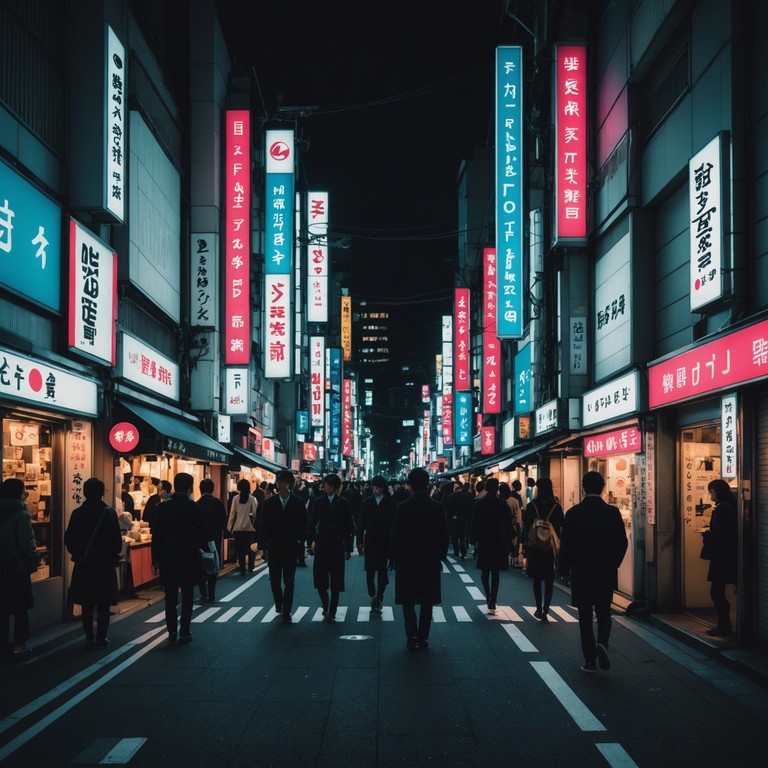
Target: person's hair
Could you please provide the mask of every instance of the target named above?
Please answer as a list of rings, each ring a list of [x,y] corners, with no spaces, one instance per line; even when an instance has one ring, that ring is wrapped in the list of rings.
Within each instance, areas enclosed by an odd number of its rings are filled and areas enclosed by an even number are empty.
[[[175,475],[173,488],[175,492],[182,493],[188,493],[193,487],[194,483],[194,479],[192,475],[184,472],[180,472]]]
[[[522,489],[522,485],[520,481],[516,479],[512,481],[511,486],[513,490],[518,492]]]
[[[582,486],[586,494],[600,494],[604,488],[605,482],[601,474],[596,471],[588,471],[583,477],[582,482]]]
[[[465,492],[471,492],[472,487],[470,483],[468,482],[464,482],[461,487],[461,490]]]
[[[475,485],[475,489],[477,493],[481,492],[486,488],[486,484],[484,480],[479,480]]]
[[[162,480],[160,483],[160,487],[167,493],[172,493],[173,489],[173,487],[169,480]]]
[[[488,495],[491,496],[496,495],[499,488],[499,481],[496,477],[491,477],[486,481],[485,485],[485,489]]]
[[[501,482],[499,485],[499,497],[505,500],[511,497],[511,490],[509,484],[505,482]]]
[[[151,477],[150,480],[151,484],[155,486],[159,486],[161,482],[159,478],[155,477]]]
[[[130,482],[124,482],[121,487],[123,491],[127,491],[126,492],[130,489]]]
[[[97,478],[91,477],[84,482],[83,487],[83,491],[84,497],[88,500],[98,500],[104,497],[105,490],[105,486],[104,482]]]
[[[418,467],[411,470],[408,476],[408,482],[414,492],[424,491],[428,488],[430,480],[428,472],[422,468]]]
[[[212,479],[209,478],[205,478],[200,482],[199,486],[201,494],[213,493],[214,488],[214,484]]]
[[[387,481],[383,476],[377,475],[372,478],[369,485],[381,488],[385,490],[387,489]]]
[[[554,496],[553,485],[551,479],[547,477],[541,477],[534,483],[538,491],[537,497],[542,500],[554,500]]]
[[[22,480],[15,478],[8,478],[2,482],[2,486],[0,486],[0,497],[21,500],[22,496],[25,491],[25,485]]]
[[[734,495],[730,487],[726,481],[722,479],[714,479],[708,485],[708,490],[715,493],[715,496],[718,504],[725,503],[735,506],[735,502]]]
[[[237,484],[237,489],[240,493],[239,501],[244,504],[247,502],[250,495],[250,485],[249,481],[245,479],[241,479]]]
[[[332,473],[325,476],[322,482],[331,486],[335,489],[338,489],[341,485],[341,480],[338,475]]]
[[[538,487],[538,482],[531,477],[528,477],[526,481],[527,486],[530,487]]]
[[[292,472],[288,470],[282,470],[277,473],[276,478],[276,482],[284,481],[288,482],[289,486],[292,488],[295,482],[295,478]]]

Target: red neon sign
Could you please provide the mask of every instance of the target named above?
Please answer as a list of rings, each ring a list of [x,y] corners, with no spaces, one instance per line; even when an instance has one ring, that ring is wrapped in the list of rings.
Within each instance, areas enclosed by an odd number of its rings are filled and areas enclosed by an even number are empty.
[[[469,288],[456,288],[455,293],[454,323],[455,333],[454,342],[455,346],[454,353],[454,386],[457,391],[470,391],[470,303]]]
[[[642,443],[641,434],[637,427],[631,427],[624,429],[616,430],[583,438],[583,457],[593,457],[627,453],[633,453],[642,451]]]
[[[483,376],[482,380],[483,412],[492,414],[501,413],[500,381],[501,377],[501,347],[496,332],[497,306],[497,286],[496,275],[497,269],[496,250],[492,248],[484,248],[483,331]]]

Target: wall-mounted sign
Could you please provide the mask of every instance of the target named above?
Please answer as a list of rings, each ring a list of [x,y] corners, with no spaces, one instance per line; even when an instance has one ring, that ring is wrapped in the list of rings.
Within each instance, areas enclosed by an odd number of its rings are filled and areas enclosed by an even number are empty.
[[[218,329],[218,309],[219,305],[218,296],[218,235],[214,233],[191,233],[190,299],[190,325],[197,328]]]
[[[569,356],[570,362],[570,373],[574,375],[584,375],[588,374],[587,365],[588,360],[587,355],[586,333],[587,316],[572,316],[570,319],[570,352]]]
[[[482,303],[483,331],[482,386],[482,404],[484,413],[493,414],[501,413],[501,383],[502,379],[501,362],[501,345],[496,333],[497,304],[496,283],[497,262],[495,249],[485,248],[483,253],[484,275],[484,287]]]
[[[582,423],[584,427],[608,421],[615,420],[634,414],[640,410],[640,401],[641,385],[638,371],[631,371],[582,395]]]
[[[138,428],[130,422],[121,422],[114,425],[111,429],[109,435],[109,442],[113,449],[118,452],[125,453],[132,451],[139,445],[140,435]]]
[[[595,457],[638,452],[642,452],[642,435],[636,426],[624,428],[583,438],[583,457]]]
[[[321,336],[311,336],[310,341],[310,390],[309,394],[311,426],[319,428],[324,427],[325,415],[324,403],[325,383],[325,338]]]
[[[421,388],[421,399],[422,403],[429,403],[431,399],[430,394],[430,388],[428,384],[424,384]]]
[[[303,445],[303,460],[306,462],[314,462],[317,458],[317,446],[313,443],[305,442]]]
[[[309,434],[309,412],[306,410],[297,410],[295,413],[295,428],[297,435],[301,435],[303,436]]]
[[[595,379],[600,380],[626,367],[631,363],[632,295],[631,290],[631,250],[630,237],[627,233],[606,253],[597,260],[595,267],[594,331],[595,335]]]
[[[352,305],[351,296],[345,295],[341,297],[341,344],[343,352],[343,360],[346,362],[351,361],[352,357]]]
[[[119,223],[124,221],[125,180],[126,113],[127,105],[126,90],[128,81],[124,47],[112,29],[107,24],[106,29],[105,93],[104,110],[104,146],[105,158],[104,173],[104,208],[112,214]]]
[[[275,459],[275,445],[273,439],[269,437],[263,437],[262,444],[262,454],[264,458],[274,462]]]
[[[451,447],[453,444],[453,393],[449,390],[441,396],[442,414],[442,441],[444,447]]]
[[[290,130],[266,130],[265,219],[265,261],[264,268],[266,274],[290,274],[292,270],[294,225],[293,221],[294,205],[294,132]]]
[[[469,391],[470,387],[470,295],[469,288],[457,288],[454,292],[455,296],[454,311],[454,348],[454,388],[459,391]]]
[[[352,437],[352,379],[344,379],[342,393],[342,455],[346,457],[351,456],[353,452]]]
[[[82,504],[84,497],[82,488],[85,480],[93,476],[92,467],[92,457],[93,447],[92,426],[90,422],[75,419],[66,435],[65,445],[66,453],[67,496],[65,500],[65,510],[68,519],[74,509]]]
[[[232,421],[231,416],[220,413],[212,413],[212,437],[220,443],[232,443],[231,430]]]
[[[480,431],[481,441],[481,455],[492,455],[496,452],[495,441],[495,428],[492,426],[483,426]]]
[[[225,369],[225,412],[229,415],[241,415],[250,413],[250,403],[249,368],[245,367],[229,367]]]
[[[557,398],[546,403],[535,411],[536,427],[535,432],[536,436],[557,429],[560,424],[559,415],[560,417],[559,401]]]
[[[123,332],[121,336],[121,350],[118,369],[118,375],[155,393],[175,401],[179,399],[179,365],[133,336]]]
[[[531,413],[533,402],[532,351],[533,344],[529,343],[515,355],[514,364],[514,413]]]
[[[721,477],[726,478],[737,478],[737,434],[738,400],[737,393],[725,395],[721,398]]]
[[[472,432],[473,428],[472,413],[471,393],[467,392],[455,392],[454,440],[455,446],[467,446],[472,445]]]
[[[292,371],[293,354],[291,354],[293,333],[292,328],[293,317],[291,307],[291,276],[287,274],[266,274],[265,279],[265,293],[264,348],[265,360],[264,369],[266,378],[290,378]]]
[[[116,358],[117,278],[117,255],[112,248],[74,221],[70,219],[69,268],[69,312],[68,345],[73,351],[111,366],[115,366]]]
[[[329,220],[329,192],[308,192],[307,197],[307,224],[308,228],[307,263],[307,321],[312,322],[328,322],[328,301],[329,253],[327,236]]]

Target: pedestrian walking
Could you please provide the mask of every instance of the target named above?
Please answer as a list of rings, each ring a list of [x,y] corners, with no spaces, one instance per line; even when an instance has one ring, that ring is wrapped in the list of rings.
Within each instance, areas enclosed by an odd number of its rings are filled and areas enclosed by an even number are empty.
[[[142,514],[142,520],[148,523],[149,528],[151,533],[157,519],[160,509],[161,504],[169,499],[172,494],[173,490],[171,483],[167,480],[158,481],[156,493],[149,497]]]
[[[110,644],[107,637],[110,619],[110,607],[118,604],[118,589],[116,568],[122,548],[122,538],[116,510],[103,501],[105,485],[100,479],[93,477],[86,480],[83,485],[84,503],[73,511],[64,536],[64,543],[73,560],[74,565],[68,598],[70,603],[81,605],[82,621],[87,648],[104,648]],[[96,626],[94,635],[94,611],[96,616]]]
[[[475,501],[471,491],[471,484],[466,482],[450,495],[447,502],[444,506],[448,520],[454,556],[459,557],[464,560],[466,556],[470,522],[473,508]]]
[[[395,569],[395,603],[402,605],[408,649],[429,648],[428,639],[431,625],[433,605],[441,603],[441,583],[442,561],[447,555],[449,543],[449,530],[444,507],[428,497],[429,474],[422,468],[413,468],[407,479],[413,494],[397,506],[390,550],[390,558]],[[418,622],[415,607],[418,603],[420,607]]]
[[[536,604],[535,617],[544,622],[548,621],[548,614],[553,593],[555,573],[555,552],[551,545],[544,549],[533,549],[528,537],[536,521],[547,521],[559,540],[564,518],[562,506],[555,500],[551,478],[541,477],[536,482],[536,494],[526,507],[523,516],[522,538],[524,543],[528,577],[533,580],[533,591]],[[542,597],[542,583],[544,590]]]
[[[500,577],[500,571],[509,569],[509,554],[515,537],[510,508],[497,494],[499,486],[499,480],[492,477],[487,480],[485,487],[486,495],[474,504],[472,514],[470,538],[474,544],[477,552],[477,568],[481,570],[481,580],[485,593],[488,613],[494,616],[497,612],[497,600]]]
[[[32,651],[26,644],[30,636],[28,610],[34,606],[30,574],[37,570],[39,562],[31,520],[24,501],[28,497],[23,481],[14,478],[4,480],[0,488],[0,642],[14,655],[19,655]],[[13,643],[9,644],[10,622],[11,615],[14,619]]]
[[[350,559],[352,550],[354,534],[354,525],[349,504],[339,493],[341,482],[336,474],[328,474],[323,481],[323,494],[316,498],[312,506],[311,517],[308,528],[308,540],[314,556],[313,569],[313,581],[320,598],[323,616],[330,622],[335,621],[340,592],[345,591],[345,561]],[[330,601],[328,594],[330,587]]]
[[[163,509],[156,522],[151,544],[153,574],[158,575],[165,592],[165,615],[169,641],[175,642],[177,638],[177,605],[179,590],[182,597],[178,636],[181,641],[188,641],[192,639],[190,628],[195,586],[200,582],[201,552],[208,549],[208,535],[201,507],[191,499],[195,479],[188,473],[178,473],[174,478],[174,492],[169,500],[163,503]]]
[[[506,503],[510,510],[513,528],[514,537],[510,553],[513,566],[517,568],[520,549],[520,540],[522,528],[522,510],[517,498],[513,493],[509,485],[505,482],[499,483],[499,497]]]
[[[216,551],[216,563],[222,564],[222,537],[228,521],[226,510],[222,501],[217,497],[213,495],[214,487],[213,479],[205,478],[200,483],[199,487],[201,495],[197,503],[201,508],[206,527],[209,542],[213,540]],[[215,595],[218,572],[208,573],[203,571],[200,583],[201,599],[205,602],[215,602]]]
[[[281,614],[284,622],[292,623],[291,611],[293,603],[297,548],[306,535],[307,525],[307,515],[303,500],[292,492],[295,479],[293,473],[287,470],[282,470],[276,475],[277,493],[266,499],[261,509],[261,531],[269,551],[268,563],[270,582],[276,612]]]
[[[596,658],[602,670],[610,669],[608,652],[611,629],[611,601],[618,582],[618,570],[628,546],[625,527],[619,509],[606,503],[601,496],[604,486],[604,479],[600,473],[591,470],[583,476],[582,485],[585,495],[582,501],[568,510],[563,527],[559,563],[561,576],[570,579],[572,601],[578,611],[581,645],[584,658],[583,672],[596,673]],[[597,620],[597,641],[593,629],[593,609]]]
[[[364,567],[368,592],[371,603],[371,613],[381,614],[384,596],[388,580],[387,568],[390,542],[396,507],[395,503],[387,490],[387,482],[384,477],[377,475],[371,479],[372,495],[366,497],[362,504],[357,529],[357,541],[358,553],[364,556]]]
[[[721,479],[716,479],[707,484],[711,500],[715,506],[711,516],[709,528],[703,535],[702,557],[709,560],[707,579],[710,583],[710,595],[717,614],[717,622],[715,626],[707,630],[707,635],[715,637],[730,637],[734,635],[730,614],[730,604],[725,595],[726,584],[737,584],[738,544],[738,522],[736,501],[728,483]]]
[[[248,564],[248,573],[253,572],[255,564],[255,551],[251,546],[254,542],[255,527],[254,522],[257,518],[258,505],[256,498],[250,494],[250,483],[242,478],[237,485],[238,494],[232,498],[227,527],[234,537],[240,577],[246,576],[246,557]]]

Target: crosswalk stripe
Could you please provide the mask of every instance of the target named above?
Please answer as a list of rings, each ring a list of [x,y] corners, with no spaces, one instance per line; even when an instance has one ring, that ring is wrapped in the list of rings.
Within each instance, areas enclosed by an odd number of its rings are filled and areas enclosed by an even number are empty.
[[[444,611],[441,606],[433,606],[433,622],[441,623],[445,623],[446,619]]]
[[[322,609],[321,607],[316,610],[316,611],[312,619],[313,622],[322,621],[324,618],[322,614]]]
[[[393,607],[389,606],[384,606],[386,607],[382,607],[382,613],[381,617],[383,621],[387,621],[389,622],[394,621]]]
[[[346,619],[347,611],[348,610],[347,606],[338,606],[336,614],[336,621],[341,622]]]
[[[522,652],[530,652],[535,653],[539,651],[522,633],[516,625],[509,623],[503,623],[502,626],[509,636]]]
[[[293,614],[293,618],[294,622],[299,622],[309,610],[309,607],[305,606],[300,606]]]
[[[463,566],[456,564],[453,565],[455,571],[459,573],[461,573],[465,572],[465,570]]]
[[[457,621],[462,622],[471,622],[472,620],[465,608],[462,606],[453,606],[452,608],[456,616]]]
[[[551,606],[550,610],[560,616],[564,621],[572,623],[573,622],[578,622],[578,618],[577,618],[572,615],[561,606]]]
[[[269,623],[277,617],[282,615],[276,611],[274,606],[272,606],[261,620],[261,623]]]
[[[510,606],[498,606],[499,614],[503,616],[507,620],[515,622],[522,622],[523,618]]]
[[[536,606],[523,606],[526,611],[532,616],[535,618],[534,614],[537,609]],[[548,620],[553,623],[557,621],[558,620],[554,618],[550,616],[549,615]]]
[[[494,615],[490,614],[487,607],[483,605],[476,605],[481,614],[485,616],[489,620],[503,621],[507,619],[500,610],[501,606],[497,606],[497,613]]]
[[[471,576],[465,573],[461,573],[463,574],[459,574],[460,576],[461,581],[464,583],[472,584],[473,580]]]
[[[467,590],[472,598],[479,601],[485,601],[486,598],[483,592],[478,588],[474,586],[467,586]]]
[[[447,562],[453,565],[456,562],[454,558],[450,556],[446,556],[446,560],[449,561]]]
[[[262,610],[262,606],[257,606],[248,609],[238,620],[238,622],[243,623],[251,622],[258,614]]]
[[[442,573],[450,573],[450,571],[446,563],[442,561],[441,565],[442,569]]]
[[[358,610],[357,622],[365,622],[369,621],[371,612],[371,608],[369,607],[362,606]]]
[[[159,613],[145,620],[145,623],[159,623],[165,621],[165,612],[164,610]],[[200,606],[197,604],[193,604],[193,612],[197,610]]]
[[[223,623],[228,621],[243,609],[240,607],[232,607],[223,614],[215,619],[215,622],[219,623]]]
[[[198,615],[193,618],[192,621],[194,623],[201,623],[205,621],[210,617],[221,611],[221,607],[209,607]]]

